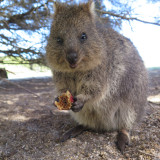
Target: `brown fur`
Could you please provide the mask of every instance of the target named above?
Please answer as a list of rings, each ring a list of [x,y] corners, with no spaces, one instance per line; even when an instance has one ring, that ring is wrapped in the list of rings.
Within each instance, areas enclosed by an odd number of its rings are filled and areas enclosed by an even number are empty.
[[[146,103],[147,81],[147,74],[142,60],[133,44],[129,40],[112,29],[105,28],[96,15],[94,9],[94,4],[90,2],[89,3],[76,5],[55,4],[55,9],[54,20],[51,29],[50,36],[48,41],[46,58],[53,73],[53,78],[56,85],[57,92],[57,96],[68,89],[79,101],[84,103],[83,109],[78,112],[69,111],[72,116],[80,125],[97,130],[118,130],[125,129],[130,130],[135,122],[142,116]],[[78,56],[77,67],[72,69],[66,59],[66,54],[69,52],[75,52]],[[87,33],[87,39],[82,44],[80,41],[80,37],[82,33]],[[63,44],[58,44],[56,40],[57,36],[63,39]]]

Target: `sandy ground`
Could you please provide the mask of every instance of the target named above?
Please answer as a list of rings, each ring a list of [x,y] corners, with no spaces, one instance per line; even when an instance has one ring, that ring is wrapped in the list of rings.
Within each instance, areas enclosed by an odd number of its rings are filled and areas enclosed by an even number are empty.
[[[123,156],[116,148],[115,142],[117,133],[116,132],[108,133],[99,133],[87,131],[75,138],[70,139],[63,143],[59,143],[57,140],[65,131],[76,125],[67,113],[58,111],[52,104],[54,92],[54,85],[50,78],[42,79],[33,79],[17,81],[12,81],[15,85],[0,81],[0,160],[102,160],[100,159],[109,160],[133,159],[138,160],[160,160],[160,105],[157,100],[155,104],[150,103],[146,108],[146,114],[143,119],[142,123],[137,126],[131,134],[131,143],[126,149],[126,150]],[[152,95],[151,100],[157,95],[160,94],[160,70],[149,70],[150,84],[150,90],[149,95]],[[18,85],[22,86],[38,95],[37,97],[23,89],[18,87]]]

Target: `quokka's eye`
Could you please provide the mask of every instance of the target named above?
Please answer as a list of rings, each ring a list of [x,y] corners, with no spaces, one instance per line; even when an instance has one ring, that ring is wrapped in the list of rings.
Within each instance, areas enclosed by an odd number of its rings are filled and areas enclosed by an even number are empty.
[[[86,33],[82,33],[81,36],[80,40],[82,41],[80,42],[84,42],[87,38],[87,37]]]
[[[62,45],[63,43],[63,39],[59,37],[56,38],[57,43]]]

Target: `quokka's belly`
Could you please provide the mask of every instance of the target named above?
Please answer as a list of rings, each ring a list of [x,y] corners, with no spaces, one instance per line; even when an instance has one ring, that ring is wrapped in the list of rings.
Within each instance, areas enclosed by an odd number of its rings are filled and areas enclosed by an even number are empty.
[[[119,130],[124,128],[129,129],[131,129],[136,117],[135,111],[130,108],[126,108],[126,107],[121,105],[121,107],[117,106],[118,107],[109,107],[105,106],[101,107],[85,106],[84,107],[80,112],[73,112],[71,111],[70,113],[73,118],[77,123],[92,129],[99,130],[103,130],[110,131]]]

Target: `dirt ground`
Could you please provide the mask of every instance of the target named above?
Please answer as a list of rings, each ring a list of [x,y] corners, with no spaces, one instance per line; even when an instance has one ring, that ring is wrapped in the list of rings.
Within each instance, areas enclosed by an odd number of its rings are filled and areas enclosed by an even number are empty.
[[[54,85],[50,77],[45,79],[35,79],[16,81],[12,81],[15,85],[5,82],[0,81],[0,160],[102,160],[100,159],[109,160],[120,160],[124,159],[137,160],[160,160],[160,104],[150,103],[146,107],[146,113],[141,124],[135,128],[131,135],[131,141],[123,156],[116,148],[115,141],[117,132],[107,133],[99,133],[87,131],[76,137],[61,143],[57,141],[60,135],[61,135],[67,130],[76,125],[67,113],[58,111],[52,104],[54,92]],[[149,70],[150,84],[150,90],[149,95],[151,96],[151,102],[155,95],[160,94],[160,70],[155,69],[153,70]],[[17,86],[18,85],[22,86],[38,95],[38,97]]]

